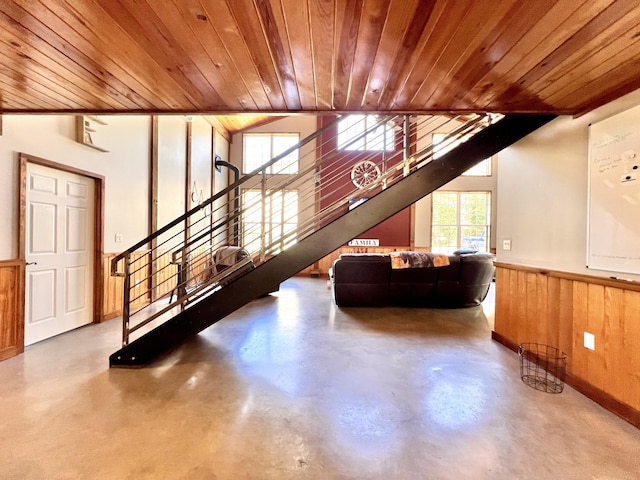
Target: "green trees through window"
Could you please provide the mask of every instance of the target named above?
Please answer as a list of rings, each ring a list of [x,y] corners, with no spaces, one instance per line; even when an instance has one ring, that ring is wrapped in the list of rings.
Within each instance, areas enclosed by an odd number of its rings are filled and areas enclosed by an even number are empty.
[[[433,252],[442,253],[450,253],[460,248],[467,248],[482,251],[489,251],[490,216],[491,208],[491,192],[448,192],[433,192],[432,197],[432,235],[431,246]]]

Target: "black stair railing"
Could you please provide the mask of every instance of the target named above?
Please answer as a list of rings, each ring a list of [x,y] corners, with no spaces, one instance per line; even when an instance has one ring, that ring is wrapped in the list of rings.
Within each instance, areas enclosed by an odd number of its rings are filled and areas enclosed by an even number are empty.
[[[126,345],[223,288],[246,271],[247,263],[258,266],[318,231],[350,210],[358,200],[370,199],[432,161],[435,154],[463,143],[483,129],[499,120],[501,116],[488,114],[457,116],[422,116],[394,115],[376,116],[374,121],[363,115],[346,132],[338,127],[343,118],[338,118],[190,210],[114,258],[111,265],[111,274],[123,277],[123,324],[122,345]],[[212,258],[219,248],[237,242],[238,235],[242,246],[251,255],[220,271]],[[447,133],[445,139],[435,147],[431,140],[434,133]],[[362,143],[377,146],[377,151],[357,150]],[[299,165],[295,173],[286,173],[290,164]],[[349,162],[344,159],[344,151],[350,151]],[[233,192],[240,192],[240,202]]]

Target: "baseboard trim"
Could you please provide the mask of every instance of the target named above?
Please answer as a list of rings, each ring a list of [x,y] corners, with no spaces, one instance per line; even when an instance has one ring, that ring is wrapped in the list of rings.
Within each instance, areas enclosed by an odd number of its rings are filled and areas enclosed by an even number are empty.
[[[565,383],[573,388],[593,401],[636,427],[640,429],[640,412],[632,407],[616,399],[609,394],[583,380],[568,373],[565,378]],[[516,353],[518,352],[518,344],[510,340],[496,332],[492,331],[491,335],[492,339]]]

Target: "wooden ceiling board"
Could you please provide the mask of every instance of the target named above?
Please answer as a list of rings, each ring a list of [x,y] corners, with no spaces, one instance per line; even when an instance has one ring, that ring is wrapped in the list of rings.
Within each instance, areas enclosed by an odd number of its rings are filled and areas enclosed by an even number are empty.
[[[391,71],[391,75],[380,100],[379,105],[413,105],[413,100],[425,83],[425,80],[437,63],[441,53],[457,30],[461,19],[464,15],[464,9],[456,9],[451,16],[447,16],[448,20],[444,22],[443,17],[447,12],[446,4],[442,2],[432,5],[431,9],[419,6],[402,40],[402,49]]]
[[[102,102],[110,108],[117,108],[121,109],[132,108],[132,103],[126,101],[126,96],[117,90],[121,83],[112,74],[102,71],[99,64],[91,62],[84,53],[80,52],[76,47],[61,40],[56,33],[20,6],[9,3],[1,5],[4,11],[0,13],[0,20],[4,29],[3,36],[10,45],[10,49],[14,51],[20,58],[31,58],[47,68],[54,70],[67,79],[67,88],[89,85],[89,91],[94,100],[94,108]],[[45,7],[34,4],[30,10],[39,15],[41,11],[46,11]],[[18,65],[25,76],[32,70],[18,61]],[[18,22],[16,18],[20,19],[27,27]],[[119,106],[112,106],[115,100]],[[4,13],[11,13],[11,17]],[[123,91],[128,91],[123,86]],[[147,108],[152,104],[148,103]]]
[[[235,70],[240,77],[240,81],[230,80],[231,85],[235,86],[241,97],[241,103],[244,95],[250,97],[255,104],[258,111],[268,111],[272,109],[270,99],[256,66],[253,61],[245,40],[236,23],[233,14],[225,0],[218,0],[205,2],[195,1],[201,5],[207,22],[202,22],[202,30],[210,30],[216,44],[211,46],[211,50],[216,57],[215,67],[219,70]],[[195,6],[192,12],[195,16],[202,15]],[[197,33],[202,36],[202,31]],[[248,107],[242,110],[250,110]]]
[[[361,17],[362,8],[364,0],[346,0],[343,2],[337,2],[336,19],[336,28],[335,59],[333,103],[334,108],[338,110],[346,110],[346,107],[350,93],[350,85],[352,73],[352,68],[355,61],[355,56]]]
[[[295,111],[301,109],[300,93],[296,79],[296,74],[291,53],[292,49],[290,45],[281,4],[279,0],[275,1],[273,7],[269,0],[254,0],[262,23],[265,40],[268,45],[272,60],[275,66],[281,87],[284,93],[284,97],[287,104],[287,110]],[[302,40],[296,38],[296,42]]]
[[[11,79],[11,83],[23,89],[23,94],[34,94],[41,98],[50,98],[57,103],[70,106],[75,104],[88,106],[91,102],[84,99],[78,96],[72,91],[63,91],[60,86],[47,77],[42,75],[37,69],[33,68],[33,75],[29,78],[23,80],[21,72],[9,67],[0,67],[0,75],[5,76]],[[10,59],[5,56],[0,50],[0,62],[4,65],[11,65]],[[25,81],[27,88],[24,88]]]
[[[18,54],[14,46],[5,44],[0,39],[0,66],[0,71],[7,72],[11,71],[19,79],[23,74],[20,67],[26,65],[33,72],[32,76],[33,80],[46,87],[50,90],[63,95],[68,99],[66,103],[70,106],[80,106],[80,108],[91,108],[94,100],[92,96],[81,89],[69,89],[65,87],[68,85],[68,77],[63,77],[59,72],[54,69],[48,68],[38,61],[38,52],[35,52],[34,58],[24,54]],[[115,107],[125,108],[124,106],[113,100],[112,97],[104,96],[104,100]],[[79,77],[77,77],[78,82],[83,80]],[[45,58],[45,63],[49,60]]]
[[[33,104],[38,108],[44,110],[55,108],[55,104],[53,102],[34,95],[32,90],[28,88],[28,83],[23,79],[15,79],[3,74],[4,75],[0,75],[0,87],[3,93],[2,92],[3,101],[7,101],[11,97],[18,99],[21,104]]]
[[[562,70],[565,75],[571,73],[570,65],[579,66],[586,61],[602,48],[602,42],[606,34],[607,25],[617,26],[616,22],[624,19],[630,8],[623,8],[623,3],[615,3],[587,23],[545,58],[536,68],[532,70],[520,80],[520,84],[524,87],[535,90],[536,83],[553,71]]]
[[[310,23],[309,18],[309,6],[307,1],[293,0],[282,0],[281,5],[288,46],[290,50],[291,59],[301,105],[313,105],[318,108],[315,92],[315,81]],[[274,4],[272,8],[277,8]]]
[[[279,111],[287,110],[287,105],[277,72],[270,53],[269,48],[264,39],[264,34],[258,12],[251,2],[239,2],[231,0],[227,3],[233,15],[234,20],[238,27],[239,31],[243,37],[252,62],[256,68],[264,89],[269,99],[271,109]]]
[[[640,42],[633,38],[638,32],[639,28],[632,15],[628,13],[624,13],[617,22],[597,35],[590,39],[586,39],[586,50],[579,50],[567,56],[564,61],[560,62],[551,70],[531,84],[531,88],[535,89],[540,92],[541,97],[554,101],[562,99],[575,90],[576,79],[589,82],[603,75],[607,75],[611,69],[626,62],[626,58],[640,55]],[[640,16],[640,4],[635,9]],[[560,84],[559,79],[563,79],[565,81]]]
[[[585,98],[580,99],[573,105],[568,105],[572,112],[579,112],[574,114],[576,116],[582,115],[606,104],[626,94],[635,90],[640,89],[640,82],[635,74],[632,74],[630,79],[625,82],[618,82],[615,86],[605,90],[605,93],[596,97],[592,97],[585,100]],[[637,68],[637,64],[634,60],[633,62],[628,62],[628,69],[635,71]]]
[[[510,54],[513,47],[520,42],[524,36],[528,35],[533,21],[539,21],[553,4],[554,0],[539,0],[540,8],[533,12],[527,11],[526,2],[518,2],[510,7],[503,18],[508,20],[499,22],[459,67],[451,80],[447,79],[448,88],[439,95],[446,97],[453,97],[453,104],[465,108],[469,108],[475,103],[468,99],[476,97],[492,85],[484,82],[500,61]]]
[[[573,11],[560,23],[553,28],[545,30],[536,29],[538,25],[544,25],[549,18],[545,17],[534,27],[535,35],[526,39],[530,42],[528,50],[523,51],[523,57],[518,56],[513,62],[507,59],[507,63],[510,67],[507,72],[502,73],[502,78],[496,80],[492,88],[485,93],[485,98],[476,100],[489,106],[503,105],[508,109],[517,109],[514,105],[529,102],[533,108],[538,101],[542,108],[551,109],[555,108],[541,101],[536,91],[530,88],[530,84],[555,64],[563,60],[570,53],[563,48],[566,43],[571,41],[603,10],[609,6],[612,0],[598,1],[588,1],[582,4],[571,0],[565,0],[565,5]],[[562,111],[556,106],[556,113],[567,113],[567,107]],[[502,70],[496,66],[496,73]],[[559,13],[552,9],[554,14]]]
[[[611,91],[615,89],[617,85],[621,84],[635,85],[634,89],[640,87],[640,81],[637,76],[637,72],[638,66],[637,61],[627,61],[624,63],[616,61],[616,57],[625,56],[625,52],[621,52],[616,55],[603,60],[601,64],[589,72],[589,76],[581,78],[581,86],[578,88],[567,88],[563,91],[558,92],[559,100],[567,104],[569,108],[576,108],[587,101],[591,98],[591,103],[597,102],[590,93],[594,91]],[[640,55],[640,44],[636,44],[634,51]],[[607,63],[616,63],[615,67],[608,68]],[[598,70],[602,70],[601,75],[597,76]],[[629,52],[630,48],[625,51]]]
[[[369,76],[371,73],[384,28],[388,17],[388,12],[391,2],[390,0],[367,0],[371,4],[371,8],[364,16],[360,18],[360,22],[366,23],[366,28],[359,29],[352,65],[349,86],[349,93],[344,110],[362,110],[363,100],[369,80]]]
[[[389,9],[400,13],[387,17],[380,41],[363,96],[362,107],[365,111],[375,109],[380,102],[380,98],[388,82],[390,72],[394,72],[394,65],[398,65],[402,61],[400,52],[406,52],[410,50],[409,46],[404,46],[404,41],[399,42],[394,40],[403,37],[414,17],[414,13],[421,4],[421,0],[391,0]],[[429,12],[425,12],[425,19],[429,19]],[[420,30],[425,30],[423,26]]]
[[[133,44],[138,45],[157,66],[154,80],[161,81],[171,80],[177,86],[176,90],[183,92],[182,109],[189,109],[199,105],[203,108],[213,108],[223,102],[218,94],[210,84],[200,70],[193,57],[197,53],[186,50],[185,45],[188,40],[174,36],[168,24],[162,22],[157,10],[161,12],[170,4],[163,2],[154,2],[152,6],[144,0],[96,0],[102,9],[127,33],[130,38],[122,40],[122,44],[126,45]],[[146,60],[145,56],[139,55],[141,60]]]
[[[425,80],[425,85],[429,88],[422,88],[412,101],[426,109],[439,110],[448,107],[451,101],[452,89],[459,91],[462,78],[476,65],[485,63],[487,54],[494,42],[494,38],[505,24],[513,24],[513,19],[522,3],[517,0],[505,1],[497,0],[491,10],[476,2],[467,9],[467,13],[460,23],[457,31],[442,53],[442,57],[437,70],[432,70],[431,74]],[[442,102],[448,102],[445,106]]]
[[[108,95],[117,99],[130,110],[144,110],[152,108],[156,102],[147,100],[157,92],[164,93],[157,101],[170,109],[175,103],[168,94],[176,90],[175,85],[165,88],[161,78],[157,78],[157,68],[149,64],[149,57],[143,50],[134,46],[120,50],[113,49],[113,45],[125,44],[129,37],[118,26],[111,23],[108,17],[101,9],[84,2],[49,2],[37,5],[24,0],[24,8],[30,8],[37,17],[39,24],[34,24],[34,29],[40,36],[44,45],[53,47],[54,51],[47,49],[55,60],[69,72],[72,68],[76,74],[90,81],[88,93],[95,96],[95,92],[105,91]],[[147,86],[146,78],[156,75],[157,81],[153,88]],[[82,85],[73,83],[74,87],[81,89]]]
[[[186,99],[175,83],[166,76],[160,74],[158,66],[149,55],[137,44],[130,43],[130,36],[117,25],[110,22],[110,17],[100,8],[87,2],[66,2],[62,5],[52,3],[46,4],[60,20],[51,16],[50,21],[56,33],[65,32],[60,39],[60,50],[63,54],[65,42],[78,46],[79,54],[87,56],[89,63],[100,65],[97,69],[92,66],[90,71],[98,73],[97,82],[116,91],[121,101],[130,105],[130,109],[148,110],[157,103],[161,103],[169,109],[186,104]],[[114,49],[112,45],[126,45],[126,48]],[[149,77],[155,79],[152,86],[148,81]]]
[[[149,3],[160,20],[168,29],[173,40],[180,48],[175,48],[175,60],[181,70],[183,64],[180,59],[188,55],[191,61],[185,73],[190,78],[195,75],[199,82],[199,89],[209,100],[217,98],[216,102],[221,102],[222,98],[232,108],[238,109],[247,108],[256,108],[255,104],[241,102],[232,83],[227,82],[224,74],[217,68],[211,55],[214,51],[205,48],[202,39],[206,39],[207,35],[198,36],[195,32],[196,24],[207,23],[209,19],[199,16],[188,9],[187,2],[165,2]],[[251,98],[245,95],[245,102]],[[206,31],[212,31],[208,27]]]
[[[461,100],[454,103],[455,107],[464,109],[480,103],[487,103],[495,97],[500,91],[498,85],[503,82],[508,85],[507,78],[516,65],[521,65],[525,70],[527,61],[534,65],[539,61],[534,58],[536,54],[543,56],[540,45],[545,37],[559,29],[565,20],[581,5],[574,0],[563,0],[555,3],[547,9],[541,8],[538,12],[545,12],[539,20],[528,27],[519,28],[509,28],[509,22],[502,36],[492,47],[489,59],[490,64],[482,77],[476,81],[474,86],[466,89]],[[519,15],[524,19],[528,18],[529,13]]]
[[[214,82],[215,87],[219,94],[231,103],[235,103],[241,109],[264,109],[269,104],[265,94],[254,96],[250,94],[244,76],[238,70],[237,65],[221,40],[216,30],[211,24],[211,15],[199,0],[174,0],[173,4],[179,11],[180,19],[189,27],[191,40],[199,43],[198,49],[206,56],[203,62],[207,67],[205,75],[210,82]],[[216,9],[213,19],[221,16],[221,9]],[[242,85],[243,89],[238,89],[235,85]],[[255,78],[255,74],[251,77]]]
[[[317,111],[330,111],[334,109],[333,93],[335,61],[334,51],[335,37],[335,24],[333,20],[335,8],[335,0],[308,0],[309,12],[309,22],[311,37],[311,46],[315,87],[315,105]]]
[[[575,114],[635,89],[640,82],[640,6],[636,0],[314,0],[5,0],[0,3],[0,99],[0,113],[31,112],[258,114],[295,112],[328,113],[355,111],[430,113],[479,111],[565,113]]]

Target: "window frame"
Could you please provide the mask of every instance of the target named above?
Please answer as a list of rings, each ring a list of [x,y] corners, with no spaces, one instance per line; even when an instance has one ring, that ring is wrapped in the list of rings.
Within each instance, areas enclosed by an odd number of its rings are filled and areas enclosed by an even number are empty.
[[[274,191],[280,198],[280,205],[274,207],[272,191],[267,197],[269,202],[267,206],[268,214],[265,218],[265,246],[272,245],[269,254],[276,254],[297,243],[297,234],[283,243],[283,236],[297,230],[299,221],[299,193],[297,189],[288,189],[283,191]],[[262,189],[243,189],[241,193],[242,212],[241,223],[241,231],[242,245],[253,253],[262,250],[262,199]],[[258,221],[251,220],[247,222],[247,216],[252,214],[260,217]],[[291,196],[295,197],[295,205],[289,205]],[[288,209],[295,209],[293,214],[287,215]],[[248,194],[253,195],[251,199],[247,200]],[[279,248],[274,247],[280,242]],[[281,218],[274,218],[279,214]],[[247,206],[248,201],[252,204]],[[256,209],[255,213],[250,210]],[[257,244],[255,249],[252,245]],[[274,235],[277,230],[278,234]]]
[[[260,167],[282,152],[273,153],[279,151],[274,146],[274,141],[279,138],[284,138],[288,137],[296,139],[290,146],[297,145],[300,141],[300,132],[247,132],[242,134],[243,139],[242,150],[242,173],[246,175],[260,169]],[[299,150],[295,151],[268,167],[266,173],[269,175],[294,175],[298,173],[300,168],[299,163],[300,159]],[[247,140],[251,138],[260,138],[269,138],[269,153],[261,155],[262,158],[268,158],[263,163],[247,165],[248,154]],[[290,171],[283,168],[287,159],[291,159],[291,164],[296,166]]]
[[[338,123],[336,129],[336,134],[337,150],[343,152],[392,152],[396,150],[396,133],[394,128],[385,123],[371,133],[367,134],[355,143],[355,145],[362,145],[362,147],[349,146],[348,148],[343,147],[345,144],[354,145],[352,138],[363,134],[381,120],[374,114],[350,114],[343,117]],[[379,128],[384,128],[383,142],[378,138],[379,133],[376,133]],[[382,148],[369,148],[370,145],[374,145],[383,143]],[[348,137],[350,128],[354,130],[352,135]]]
[[[489,190],[440,190],[432,193],[431,204],[431,233],[430,237],[431,245],[431,250],[435,253],[447,253],[449,254],[458,249],[465,248],[471,248],[486,252],[491,252],[491,228],[492,192]],[[461,207],[462,203],[462,196],[470,194],[483,194],[486,198],[485,202],[486,208],[485,216],[486,222],[482,224],[464,223],[460,222],[464,213]],[[456,195],[456,224],[439,224],[435,223],[436,214],[434,214],[436,206],[435,197],[441,195]],[[450,245],[442,247],[435,246],[435,232],[438,227],[449,228],[456,228],[456,243],[455,247]],[[484,238],[484,250],[476,248],[476,245],[469,245],[463,244],[464,238]],[[464,236],[463,232],[465,228],[482,228],[484,231],[484,235],[476,236]]]

